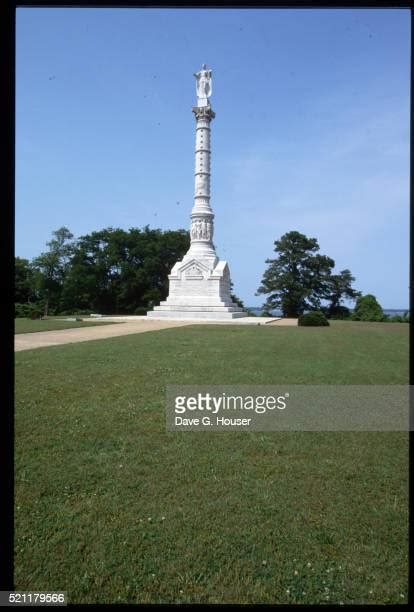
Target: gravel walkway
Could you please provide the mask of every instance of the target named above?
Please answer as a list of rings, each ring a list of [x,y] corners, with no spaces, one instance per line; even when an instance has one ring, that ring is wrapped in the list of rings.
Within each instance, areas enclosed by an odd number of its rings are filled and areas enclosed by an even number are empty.
[[[19,334],[15,335],[15,351],[34,349],[44,347],[102,339],[138,333],[188,325],[188,322],[174,321],[135,321],[126,323],[117,323],[113,325],[109,325],[67,329]]]
[[[263,319],[251,317],[226,321],[213,321],[171,320],[149,319],[145,317],[123,318],[119,316],[118,320],[123,322],[112,325],[96,326],[20,334],[15,335],[15,351],[19,351],[39,348],[101,339],[177,327],[198,324],[236,324],[241,325],[245,324],[256,325],[261,324],[285,326],[297,325],[297,319]],[[110,320],[109,316],[101,320]]]

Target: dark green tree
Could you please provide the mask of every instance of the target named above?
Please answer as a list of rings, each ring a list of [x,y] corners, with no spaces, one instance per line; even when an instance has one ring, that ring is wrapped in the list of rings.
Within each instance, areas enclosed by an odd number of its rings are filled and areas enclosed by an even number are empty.
[[[345,269],[336,274],[332,274],[330,277],[327,285],[328,289],[327,299],[329,303],[325,310],[326,314],[329,318],[333,317],[340,318],[347,318],[350,314],[350,310],[342,304],[343,299],[354,300],[362,294],[353,288],[352,284],[355,280],[349,269]]]
[[[48,315],[50,309],[59,310],[62,291],[65,278],[73,251],[73,246],[72,242],[73,236],[66,227],[62,227],[52,233],[53,237],[51,241],[47,242],[49,250],[42,253],[32,261],[34,273],[35,284],[44,305],[44,316]]]
[[[20,257],[15,257],[15,303],[26,304],[36,301],[34,272],[32,267],[28,260]]]
[[[234,285],[233,281],[230,281],[230,293],[232,301],[240,307],[244,309],[245,307],[243,301],[233,292],[234,286]]]
[[[93,311],[108,314],[118,313],[123,314],[133,314],[136,309],[148,308],[167,297],[168,293],[168,276],[174,263],[183,257],[189,246],[189,234],[187,230],[163,231],[146,226],[142,229],[132,228],[128,231],[120,229],[109,228],[81,237],[77,242],[71,262],[70,270],[65,281],[63,293],[63,304],[66,311],[77,309]]]
[[[290,231],[274,242],[274,250],[279,257],[272,259],[267,259],[268,268],[265,272],[257,294],[267,294],[268,296],[263,308],[267,310],[281,309],[285,317],[297,317],[306,310],[319,310],[321,306],[321,300],[326,298],[329,293],[329,281],[334,262],[331,258],[318,254],[319,246],[316,238],[309,238],[297,231]]]
[[[370,294],[360,296],[357,300],[355,308],[351,318],[354,320],[365,321],[381,321],[385,319],[385,316],[382,308],[375,297],[376,296]]]

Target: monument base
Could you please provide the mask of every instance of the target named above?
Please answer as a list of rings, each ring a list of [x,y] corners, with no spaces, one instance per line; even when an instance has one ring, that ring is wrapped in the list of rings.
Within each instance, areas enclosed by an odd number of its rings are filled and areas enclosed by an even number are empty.
[[[175,310],[167,311],[155,310],[147,313],[147,317],[156,319],[161,318],[169,319],[210,320],[229,320],[246,317],[247,315],[244,311],[238,312],[213,312],[205,310],[199,311],[186,310]]]
[[[202,319],[225,320],[246,317],[247,313],[232,301],[230,291],[230,275],[227,261],[209,261],[186,257],[181,261],[176,263],[169,276],[169,297],[153,310],[147,313],[147,317],[154,318]]]

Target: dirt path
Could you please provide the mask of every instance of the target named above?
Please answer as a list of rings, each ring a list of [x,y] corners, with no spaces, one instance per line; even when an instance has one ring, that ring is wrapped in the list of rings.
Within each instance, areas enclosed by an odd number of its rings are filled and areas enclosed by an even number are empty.
[[[164,329],[197,324],[245,324],[256,325],[261,324],[286,326],[297,325],[297,319],[261,319],[250,317],[228,321],[160,320],[134,317],[129,320],[125,317],[124,322],[111,325],[97,326],[28,333],[15,335],[15,351],[19,351],[39,348],[101,339]]]
[[[15,335],[15,351],[27,350],[36,348],[88,341],[120,336],[181,326],[190,324],[186,321],[150,321],[137,321],[125,323],[117,323],[113,325],[109,325],[67,329],[19,334]]]
[[[268,325],[275,326],[275,325],[280,326],[297,326],[298,324],[298,319],[292,318],[282,318],[270,322],[266,324]]]

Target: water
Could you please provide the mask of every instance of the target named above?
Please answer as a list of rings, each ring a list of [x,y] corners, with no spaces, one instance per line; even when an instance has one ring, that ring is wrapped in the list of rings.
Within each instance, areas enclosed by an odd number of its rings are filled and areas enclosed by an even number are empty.
[[[249,309],[254,315],[259,316],[263,309],[264,308],[258,307],[248,307],[248,311]],[[272,310],[269,312],[273,315],[271,316],[278,316],[278,317],[282,316],[282,312],[278,310]]]
[[[383,310],[384,314],[392,316],[402,316],[406,313],[409,312],[409,309],[407,308],[402,310],[396,309],[385,309]]]
[[[392,316],[403,316],[404,314],[405,313],[409,311],[408,307],[407,309],[383,309],[384,314]],[[248,307],[249,310],[253,312],[256,316],[259,316],[263,309],[260,307]],[[282,316],[282,312],[279,310],[273,310],[269,312],[271,312],[272,316],[278,317]]]

